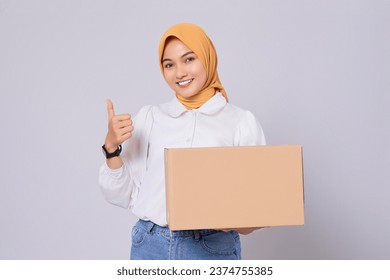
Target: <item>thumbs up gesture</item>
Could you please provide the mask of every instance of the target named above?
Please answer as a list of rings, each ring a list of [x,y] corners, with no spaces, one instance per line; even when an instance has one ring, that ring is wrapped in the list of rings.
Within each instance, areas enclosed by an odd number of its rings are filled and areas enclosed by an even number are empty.
[[[108,121],[108,130],[105,141],[105,147],[108,152],[114,152],[118,146],[131,137],[133,129],[132,120],[130,114],[124,114],[116,115],[114,109],[113,102],[109,99],[106,100],[107,105]]]

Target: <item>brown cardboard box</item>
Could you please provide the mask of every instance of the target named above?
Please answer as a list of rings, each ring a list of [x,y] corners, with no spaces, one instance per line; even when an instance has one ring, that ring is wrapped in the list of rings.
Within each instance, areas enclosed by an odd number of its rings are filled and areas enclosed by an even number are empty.
[[[165,160],[167,211],[168,224],[171,230],[235,228],[295,225],[304,225],[304,201],[302,155],[302,147],[298,145],[284,145],[278,146],[217,147],[213,148],[175,148],[165,149]]]

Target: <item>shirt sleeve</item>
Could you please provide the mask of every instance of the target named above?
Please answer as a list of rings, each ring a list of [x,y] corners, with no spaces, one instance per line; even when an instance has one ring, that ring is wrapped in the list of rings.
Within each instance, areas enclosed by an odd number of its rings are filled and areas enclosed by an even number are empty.
[[[244,112],[238,127],[236,134],[237,141],[239,146],[247,146],[266,145],[266,142],[263,130],[260,124],[257,120],[255,116],[251,112],[246,110]]]
[[[125,208],[131,207],[137,197],[141,183],[142,177],[146,168],[149,130],[151,126],[150,106],[145,106],[138,113],[133,120],[134,129],[132,135],[132,137],[123,144],[123,150],[121,156],[124,165],[118,169],[112,169],[107,166],[106,162],[99,168],[99,182],[100,188],[106,200],[115,205]]]

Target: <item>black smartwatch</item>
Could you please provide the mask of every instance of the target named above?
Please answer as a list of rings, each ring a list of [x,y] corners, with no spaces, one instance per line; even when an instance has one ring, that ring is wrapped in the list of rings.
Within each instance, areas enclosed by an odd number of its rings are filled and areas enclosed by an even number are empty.
[[[114,152],[110,153],[106,150],[105,145],[102,146],[103,154],[105,155],[106,159],[107,159],[119,156],[122,150],[122,146],[120,144]]]

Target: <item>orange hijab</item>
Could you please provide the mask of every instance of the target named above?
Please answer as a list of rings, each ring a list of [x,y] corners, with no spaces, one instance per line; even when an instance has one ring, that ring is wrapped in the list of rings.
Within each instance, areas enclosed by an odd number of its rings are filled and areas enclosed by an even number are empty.
[[[178,24],[173,26],[165,32],[160,41],[159,48],[159,60],[162,73],[164,74],[164,69],[162,64],[162,60],[166,42],[169,37],[175,37],[185,44],[188,48],[194,52],[201,61],[207,74],[207,79],[205,84],[199,93],[189,98],[185,98],[177,94],[175,95],[181,103],[188,109],[198,108],[206,102],[218,92],[221,92],[224,97],[228,101],[227,95],[219,79],[217,71],[217,65],[218,61],[216,51],[212,42],[204,31],[199,27],[193,24],[182,23],[184,24]]]

